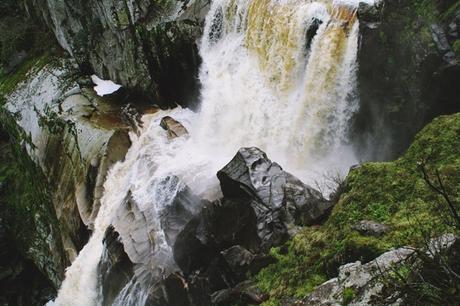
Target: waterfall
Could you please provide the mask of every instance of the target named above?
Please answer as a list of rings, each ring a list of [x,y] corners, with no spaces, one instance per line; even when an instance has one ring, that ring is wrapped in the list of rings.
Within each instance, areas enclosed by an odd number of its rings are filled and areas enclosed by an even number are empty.
[[[214,0],[207,15],[200,50],[203,61],[200,74],[202,86],[200,110],[196,113],[180,108],[143,116],[144,125],[139,134],[131,134],[132,144],[124,161],[115,165],[108,174],[94,231],[89,241],[66,272],[66,278],[53,305],[99,305],[101,298],[98,281],[97,268],[103,249],[102,241],[107,227],[112,224],[117,211],[129,193],[142,211],[148,211],[154,220],[172,200],[177,192],[187,184],[196,195],[213,200],[221,195],[215,172],[230,160],[241,146],[258,146],[287,170],[310,184],[327,171],[344,171],[357,161],[347,141],[349,121],[359,106],[355,91],[356,60],[358,40],[357,0],[327,1],[289,0]],[[146,271],[154,270],[166,273],[175,269],[170,247],[166,241],[161,225],[154,221],[149,231],[153,231],[155,244],[146,262],[136,262],[135,277],[122,291],[114,304],[133,305],[141,304],[146,297],[145,291],[139,290],[139,277]],[[158,123],[166,114],[181,122],[190,133],[189,137],[169,139]],[[164,184],[166,178],[175,176],[179,179],[175,184]],[[122,241],[128,239],[119,227]]]

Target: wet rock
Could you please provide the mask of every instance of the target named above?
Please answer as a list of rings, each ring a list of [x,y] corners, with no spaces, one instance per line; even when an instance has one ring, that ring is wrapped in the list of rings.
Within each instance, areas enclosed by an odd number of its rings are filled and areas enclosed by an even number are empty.
[[[352,226],[353,229],[359,232],[364,235],[378,237],[383,235],[390,231],[391,228],[389,226],[372,221],[366,220],[362,220]]]
[[[373,7],[367,4],[361,3],[358,11],[360,34],[358,57],[358,88],[360,100],[360,109],[355,117],[353,130],[357,151],[366,159],[392,159],[399,155],[408,147],[416,133],[426,124],[439,115],[460,112],[459,104],[455,102],[460,94],[459,87],[455,85],[460,76],[460,68],[458,62],[454,65],[449,45],[455,41],[450,38],[446,41],[447,25],[453,22],[452,18],[439,18],[447,13],[441,10],[437,11],[434,3],[443,3],[447,1],[428,1],[421,5],[424,11],[422,15],[407,1],[380,1],[380,4]]]
[[[140,130],[143,126],[143,124],[141,118],[142,116],[137,109],[130,104],[129,103],[123,107],[121,111],[121,116],[122,120],[128,124],[132,129],[134,131],[138,134],[139,134]]]
[[[187,130],[182,124],[171,117],[170,116],[167,116],[163,117],[160,123],[160,125],[163,129],[167,131],[168,135],[168,139],[172,139],[186,135],[188,135],[188,131]]]
[[[111,305],[118,294],[121,290],[130,280],[133,275],[133,266],[128,256],[125,252],[122,244],[119,239],[119,235],[111,225],[106,231],[103,243],[103,248],[104,248],[98,268],[99,281],[100,281],[102,288],[102,305]]]
[[[202,200],[192,193],[192,192],[186,185],[182,190],[177,193],[171,205],[169,205],[165,208],[160,217],[163,230],[164,230],[168,244],[173,246],[179,233],[183,230],[187,223],[191,220],[193,216],[197,215],[202,204]]]
[[[432,36],[438,50],[443,57],[444,60],[451,65],[455,65],[457,63],[455,55],[448,41],[447,36],[443,28],[438,24],[432,24],[431,26],[431,30]]]
[[[309,49],[311,45],[312,41],[318,30],[320,26],[323,22],[322,20],[315,18],[314,18],[307,30],[306,33],[306,48]]]
[[[257,216],[258,228],[258,233],[264,244],[271,246],[281,243],[288,238],[287,226],[300,225],[308,225],[320,223],[329,213],[334,203],[325,200],[318,191],[303,183],[292,175],[286,172],[276,163],[270,161],[264,152],[257,148],[241,148],[233,159],[221,170],[217,174],[225,198],[254,198],[251,204]]]
[[[51,191],[54,207],[59,223],[60,232],[67,259],[71,262],[86,242],[89,235],[88,230],[92,228],[95,217],[99,209],[104,183],[108,169],[116,162],[123,159],[131,143],[128,134],[116,118],[110,121],[104,119],[117,112],[118,108],[79,86],[76,81],[78,72],[73,69],[70,61],[62,58],[51,58],[48,63],[44,62],[32,73],[25,75],[24,79],[7,98],[6,106],[9,111],[20,114],[19,125],[26,133],[31,135],[31,140],[37,149],[28,151],[34,161],[40,166],[53,189]]]
[[[152,206],[146,205],[142,206],[137,203],[130,190],[118,208],[112,222],[113,226],[120,235],[124,249],[130,260],[135,266],[135,272],[137,281],[142,284],[156,281],[165,275],[169,275],[175,268],[175,264],[170,252],[166,249],[175,245],[178,234],[183,231],[201,205],[201,200],[192,194],[190,190],[180,182],[176,176],[170,176],[157,181],[157,188],[167,190],[171,193],[175,192],[175,196],[163,198],[156,198],[155,200],[162,203],[164,207],[158,211]]]
[[[241,283],[230,289],[224,289],[217,291],[212,294],[211,299],[213,305],[224,305],[245,304],[243,305],[252,304],[260,304],[268,299],[268,295],[265,294],[250,281],[246,281]]]
[[[176,305],[186,306],[189,305],[194,305],[192,302],[187,289],[188,285],[186,281],[183,277],[178,274],[173,273],[168,276],[158,284],[152,288],[149,294],[145,305],[153,306]]]
[[[256,217],[253,210],[246,200],[237,200],[223,199],[215,202],[206,204],[199,215],[195,217],[189,222],[178,236],[173,249],[175,261],[184,273],[188,274],[195,270],[198,270],[208,266],[212,259],[220,256],[219,252],[231,246],[238,244],[250,249],[257,247],[259,240],[256,231]]]

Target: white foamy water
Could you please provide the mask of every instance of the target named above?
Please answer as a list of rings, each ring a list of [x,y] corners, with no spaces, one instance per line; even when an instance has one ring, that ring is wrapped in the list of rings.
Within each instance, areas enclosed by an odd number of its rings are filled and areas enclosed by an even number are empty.
[[[311,184],[325,173],[332,171],[345,171],[357,161],[347,141],[349,121],[359,105],[355,95],[356,57],[358,40],[357,1],[348,0],[336,1],[274,0],[214,0],[208,14],[200,50],[203,61],[200,77],[202,83],[201,108],[197,113],[182,108],[143,117],[144,125],[138,136],[132,133],[132,145],[124,161],[115,165],[108,175],[99,213],[96,219],[94,234],[69,269],[54,305],[100,305],[101,295],[98,283],[97,266],[103,250],[102,240],[106,229],[113,221],[115,212],[130,191],[134,200],[141,209],[148,210],[151,215],[158,217],[164,207],[170,204],[176,192],[185,184],[195,193],[203,198],[214,199],[220,196],[220,189],[215,175],[234,155],[241,146],[257,146],[286,169],[306,182]],[[151,269],[161,269],[167,272],[175,268],[171,256],[171,248],[165,240],[160,224],[153,224],[155,246],[148,262],[136,264],[136,272]],[[116,299],[115,305],[141,305],[147,296],[134,278]],[[169,140],[158,122],[166,114],[183,123],[191,136]],[[177,176],[182,183],[174,185],[164,184],[162,179],[172,175]],[[306,38],[314,36],[311,42]]]

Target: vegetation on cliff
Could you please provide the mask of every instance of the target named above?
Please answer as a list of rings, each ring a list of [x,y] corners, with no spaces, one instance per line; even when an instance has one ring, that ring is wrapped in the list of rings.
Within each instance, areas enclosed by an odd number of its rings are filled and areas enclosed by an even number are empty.
[[[278,262],[261,271],[256,278],[261,288],[270,293],[271,298],[266,305],[279,305],[285,298],[294,297],[303,298],[316,286],[328,279],[336,276],[338,267],[343,264],[359,260],[367,262],[393,247],[398,247],[407,245],[418,246],[423,245],[426,232],[433,236],[446,232],[455,232],[455,228],[446,224],[444,214],[447,210],[441,196],[433,191],[424,178],[423,172],[432,177],[438,172],[446,189],[456,204],[460,203],[460,114],[438,117],[420,132],[411,146],[401,158],[393,162],[377,163],[367,163],[351,171],[346,180],[344,190],[328,221],[322,226],[305,228],[284,247],[273,249],[272,254],[277,258]],[[392,230],[380,237],[365,236],[352,229],[353,225],[360,220],[373,220],[391,226]]]
[[[59,235],[58,225],[48,189],[47,181],[40,169],[31,159],[26,151],[26,147],[31,145],[29,138],[17,125],[14,117],[3,108],[3,97],[0,101],[0,225],[0,242],[2,246],[0,270],[3,276],[1,280],[3,291],[0,295],[0,301],[9,304],[31,304],[44,303],[57,287],[62,279],[62,272],[66,264],[58,254],[63,252],[62,245]]]

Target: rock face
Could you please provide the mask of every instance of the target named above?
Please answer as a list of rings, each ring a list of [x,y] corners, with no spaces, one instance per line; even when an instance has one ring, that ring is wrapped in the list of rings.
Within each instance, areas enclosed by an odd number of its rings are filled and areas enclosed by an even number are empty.
[[[283,242],[288,237],[287,228],[296,225],[309,225],[321,222],[332,208],[333,203],[325,200],[318,191],[303,183],[292,175],[286,172],[276,163],[272,163],[260,149],[253,147],[251,148],[241,148],[236,155],[217,175],[221,183],[222,192],[226,198],[254,198],[251,204],[257,216],[258,230],[259,236],[267,247]]]
[[[88,228],[92,228],[92,224],[99,208],[103,190],[103,185],[107,172],[112,165],[123,158],[131,144],[126,127],[116,118],[117,108],[94,94],[92,90],[79,87],[76,78],[77,74],[68,61],[60,58],[47,58],[37,64],[12,93],[7,98],[6,108],[18,117],[18,124],[30,137],[35,149],[27,148],[27,152],[43,171],[50,185],[54,187],[52,198],[59,225],[67,260],[71,262],[88,237]]]
[[[358,78],[358,86],[361,104],[360,110],[356,118],[354,127],[359,145],[358,150],[363,150],[363,155],[370,159],[386,159],[395,157],[404,151],[410,143],[414,135],[428,122],[436,116],[460,111],[460,106],[456,102],[460,96],[459,87],[455,85],[460,77],[460,54],[453,49],[460,33],[456,21],[460,9],[454,9],[455,3],[446,1],[425,1],[421,3],[415,0],[402,1],[390,0],[377,1],[377,6],[371,6],[364,3],[360,4],[358,13],[361,37],[358,58],[359,65]],[[361,136],[364,131],[372,137]]]
[[[186,2],[172,0],[162,1],[136,0],[131,1],[115,0],[92,1],[26,0],[28,12],[40,16],[52,30],[61,46],[75,59],[83,72],[96,74],[102,78],[109,79],[135,92],[145,94],[154,99],[154,104],[173,105],[184,101],[196,92],[197,86],[196,78],[199,64],[199,59],[196,42],[201,32],[201,22],[204,15],[202,11],[207,3],[199,1],[191,5]]]

